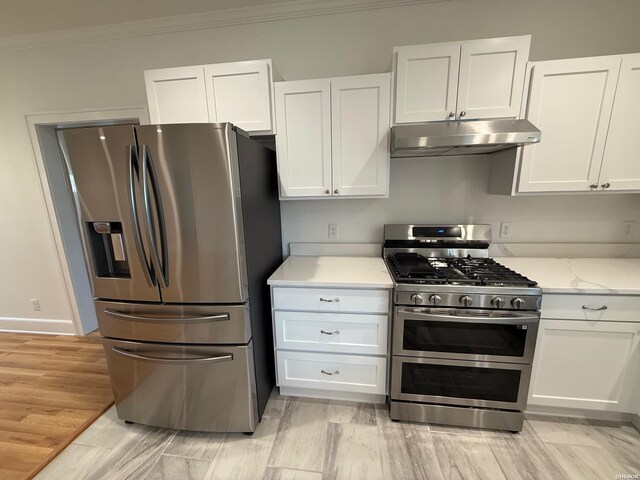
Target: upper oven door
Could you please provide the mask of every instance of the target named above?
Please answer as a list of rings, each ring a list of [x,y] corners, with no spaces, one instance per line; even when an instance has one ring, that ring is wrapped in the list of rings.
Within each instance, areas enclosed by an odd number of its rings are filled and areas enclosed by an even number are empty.
[[[396,307],[394,318],[393,354],[397,355],[466,360],[519,363],[532,364],[533,356],[540,315],[536,312],[505,312],[484,310],[440,309]]]

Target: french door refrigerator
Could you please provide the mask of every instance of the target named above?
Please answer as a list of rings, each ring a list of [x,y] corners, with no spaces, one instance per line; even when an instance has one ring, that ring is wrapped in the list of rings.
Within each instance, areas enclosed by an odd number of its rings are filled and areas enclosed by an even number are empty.
[[[170,428],[205,431],[254,432],[274,384],[273,347],[269,296],[266,280],[282,261],[280,219],[275,153],[230,124],[173,124],[140,126],[122,125],[61,131],[60,139],[76,204],[95,301],[98,319],[119,418],[127,421]]]

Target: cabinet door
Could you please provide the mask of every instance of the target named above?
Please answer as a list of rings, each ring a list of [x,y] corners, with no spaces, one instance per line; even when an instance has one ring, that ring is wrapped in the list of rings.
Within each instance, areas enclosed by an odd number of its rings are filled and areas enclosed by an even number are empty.
[[[331,125],[330,80],[322,79],[275,83],[277,131],[276,141],[281,198],[317,196],[325,196],[331,194]]]
[[[272,127],[271,90],[272,86],[270,64],[268,60],[237,62],[209,65],[204,68],[210,122],[230,122],[248,132],[258,132],[271,133]]]
[[[634,407],[633,398],[640,370],[640,323],[636,323],[543,319],[540,324],[533,367],[532,380],[529,392],[529,404],[534,405],[623,412],[632,412]]]
[[[531,36],[526,36],[490,39],[466,42],[462,44],[458,87],[457,110],[458,119],[475,119],[509,117],[515,118],[519,116],[526,66],[528,59]]]
[[[534,64],[528,106],[527,118],[542,131],[541,143],[523,148],[518,192],[553,192],[588,191],[592,185],[597,183],[603,156],[608,124],[610,120],[620,63],[620,56],[538,62]]]
[[[640,110],[640,54],[623,56],[619,80],[605,147],[603,164],[599,180],[600,185],[610,183],[609,190],[640,190],[640,160],[638,153],[636,136],[638,131],[637,122]]]
[[[405,123],[446,120],[455,117],[459,66],[460,60],[460,43],[455,43],[446,44],[422,45],[396,48],[396,82],[395,123]]]
[[[389,166],[390,92],[390,74],[374,75],[358,76],[335,79],[331,81],[332,161],[333,195],[383,195],[388,193]]]
[[[201,65],[144,71],[150,119],[151,124],[164,123],[205,123],[209,121],[203,69]]]

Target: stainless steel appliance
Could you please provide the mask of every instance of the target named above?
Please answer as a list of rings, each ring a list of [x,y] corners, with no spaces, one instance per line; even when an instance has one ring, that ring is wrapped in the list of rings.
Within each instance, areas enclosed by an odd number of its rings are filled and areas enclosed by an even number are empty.
[[[520,431],[522,427],[540,314],[541,291],[535,282],[501,265],[487,256],[491,236],[490,225],[384,225],[384,254],[386,263],[394,281],[394,299],[390,409],[392,419]]]
[[[128,421],[170,428],[207,431],[254,432],[274,384],[270,303],[266,280],[282,261],[280,219],[275,153],[250,139],[245,133],[229,124],[177,124],[140,126],[127,125],[66,130],[60,136],[78,212],[99,323],[119,417]]]
[[[502,150],[539,143],[541,139],[541,131],[525,119],[497,119],[489,120],[434,122],[393,126],[391,136],[391,158],[411,157],[470,155],[487,154]]]

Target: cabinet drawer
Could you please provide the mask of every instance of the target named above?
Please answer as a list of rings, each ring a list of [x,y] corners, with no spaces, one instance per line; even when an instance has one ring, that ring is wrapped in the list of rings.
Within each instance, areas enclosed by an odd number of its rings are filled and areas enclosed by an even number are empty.
[[[389,290],[384,290],[303,288],[273,288],[273,302],[275,310],[292,310],[337,312],[382,313],[387,314],[389,309]]]
[[[277,358],[279,386],[307,388],[348,392],[378,394],[386,394],[386,358],[377,357],[283,351],[277,350]]]
[[[578,320],[640,322],[640,296],[606,295],[562,294],[544,294],[542,299],[541,314],[542,318]]]
[[[387,350],[387,339],[388,319],[387,315],[370,315],[275,311],[275,327],[277,348],[328,352],[345,353],[385,354]]]

